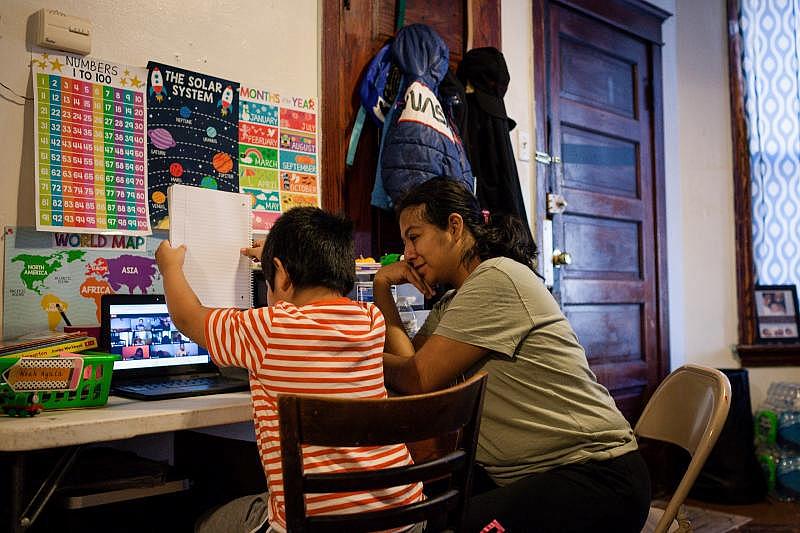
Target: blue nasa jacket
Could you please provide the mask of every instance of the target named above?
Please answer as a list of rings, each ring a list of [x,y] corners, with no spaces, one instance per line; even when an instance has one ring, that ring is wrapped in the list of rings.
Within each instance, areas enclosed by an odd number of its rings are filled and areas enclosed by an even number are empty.
[[[442,38],[427,25],[415,24],[403,28],[397,33],[391,48],[392,58],[403,73],[399,95],[387,115],[382,134],[378,168],[372,196],[372,204],[388,210],[413,186],[436,176],[448,176],[465,184],[469,190],[474,192],[474,182],[471,169],[462,143],[450,122],[438,98],[437,89],[448,70],[449,50]]]

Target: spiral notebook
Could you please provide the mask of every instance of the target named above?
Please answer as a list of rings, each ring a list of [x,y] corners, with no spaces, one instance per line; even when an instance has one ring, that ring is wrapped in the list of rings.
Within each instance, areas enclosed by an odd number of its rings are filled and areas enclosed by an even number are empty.
[[[205,307],[226,307],[248,308],[252,306],[253,290],[253,277],[250,260],[240,254],[240,249],[252,245],[251,208],[250,195],[182,185],[172,185],[168,190],[168,206],[170,222],[169,239],[174,247],[185,243],[187,250],[183,270],[191,286]]]

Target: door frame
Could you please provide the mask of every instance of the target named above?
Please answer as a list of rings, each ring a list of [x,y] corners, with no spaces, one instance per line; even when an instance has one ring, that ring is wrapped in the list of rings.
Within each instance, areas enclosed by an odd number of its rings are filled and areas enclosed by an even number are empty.
[[[533,25],[534,101],[536,145],[536,151],[548,154],[549,117],[547,111],[550,105],[548,90],[549,85],[547,63],[549,46],[535,46],[540,42],[547,42],[549,23],[547,4],[556,4],[599,20],[643,40],[648,44],[651,63],[651,72],[658,73],[658,83],[651,83],[652,112],[653,194],[655,249],[655,260],[657,353],[655,360],[656,367],[647,373],[652,376],[654,371],[656,380],[646,394],[652,394],[654,388],[670,371],[669,316],[667,273],[667,259],[663,119],[663,100],[661,48],[662,44],[661,25],[671,14],[652,5],[636,0],[533,0]],[[535,184],[537,188],[535,216],[538,242],[542,242],[542,221],[547,218],[546,205],[549,171],[543,163],[537,163]],[[550,261],[549,257],[542,257],[542,261]]]
[[[356,100],[352,94],[347,94],[345,101],[346,83],[339,65],[346,58],[344,26],[341,22],[350,0],[323,0],[320,47],[321,55],[320,140],[320,182],[322,207],[333,212],[347,212],[344,195],[346,176],[345,158],[353,121],[348,121],[347,131],[335,131],[336,125],[344,123],[344,118],[355,115],[356,108],[349,109],[338,102]],[[466,48],[492,46],[501,50],[501,0],[462,0],[469,11]],[[386,0],[366,0],[381,2]]]

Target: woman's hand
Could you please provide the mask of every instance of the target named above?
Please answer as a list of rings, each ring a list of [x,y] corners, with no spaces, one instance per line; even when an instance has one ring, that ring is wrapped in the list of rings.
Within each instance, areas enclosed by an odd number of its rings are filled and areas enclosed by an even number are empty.
[[[241,248],[240,252],[244,256],[251,258],[254,262],[260,262],[262,256],[264,244],[264,240],[255,240],[252,247]]]
[[[155,257],[159,270],[162,274],[166,271],[172,268],[182,269],[184,263],[186,251],[186,245],[181,245],[173,248],[169,240],[167,240],[161,242],[155,254]]]
[[[410,264],[404,261],[399,261],[394,263],[381,267],[375,275],[374,280],[374,284],[397,285],[409,283],[415,287],[427,298],[432,297],[435,293],[432,287],[428,285]]]

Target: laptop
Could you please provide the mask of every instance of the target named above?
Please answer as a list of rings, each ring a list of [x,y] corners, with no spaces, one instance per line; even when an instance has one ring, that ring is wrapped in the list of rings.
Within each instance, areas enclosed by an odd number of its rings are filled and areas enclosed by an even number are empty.
[[[222,375],[213,363],[207,351],[184,335],[172,324],[163,294],[113,294],[101,296],[101,330],[99,342],[101,350],[122,356],[114,364],[111,394],[143,400],[155,400],[249,390],[249,383],[245,380]]]

